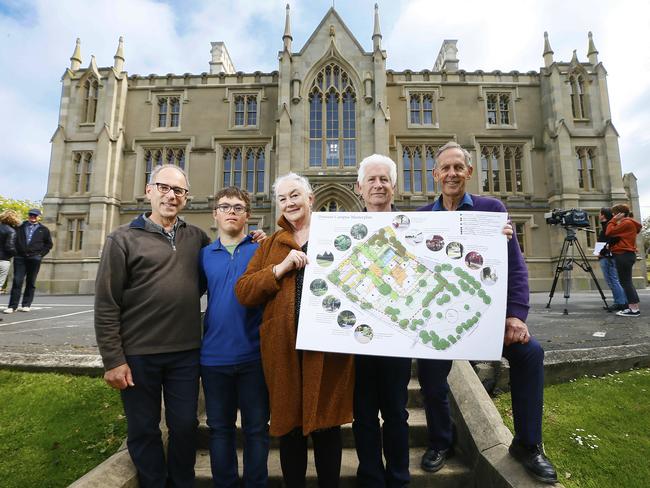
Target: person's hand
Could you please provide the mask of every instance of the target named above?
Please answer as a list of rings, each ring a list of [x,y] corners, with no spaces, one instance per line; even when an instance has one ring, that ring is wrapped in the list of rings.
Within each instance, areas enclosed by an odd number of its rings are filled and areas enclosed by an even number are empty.
[[[618,213],[614,215],[613,214],[613,218],[616,222],[620,222],[625,216],[625,214],[621,212]]]
[[[261,229],[257,229],[251,232],[250,232],[253,242],[258,243],[264,240],[268,237],[265,232]]]
[[[525,344],[529,342],[530,336],[527,326],[523,321],[515,317],[507,317],[505,323],[505,329],[504,344],[507,346],[516,343],[520,343]]]
[[[279,279],[287,273],[295,269],[301,269],[305,267],[308,263],[307,255],[303,252],[298,250],[292,249],[282,262],[274,267],[274,272],[276,279]]]
[[[125,363],[112,369],[105,371],[104,378],[107,384],[113,388],[121,390],[125,389],[130,386],[135,386],[129,365]]]
[[[510,221],[508,221],[503,228],[502,233],[506,236],[508,241],[512,239],[514,232],[512,225],[511,225]]]

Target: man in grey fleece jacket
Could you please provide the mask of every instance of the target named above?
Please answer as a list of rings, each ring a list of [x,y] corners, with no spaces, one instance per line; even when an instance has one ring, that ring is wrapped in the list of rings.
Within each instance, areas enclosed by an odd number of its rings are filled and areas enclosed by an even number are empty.
[[[151,213],[144,214],[110,234],[106,240],[96,280],[95,311],[95,329],[99,348],[106,371],[104,377],[109,386],[120,390],[128,426],[127,448],[137,469],[140,487],[193,486],[196,446],[198,389],[199,385],[199,354],[201,342],[200,311],[200,290],[198,261],[200,249],[209,243],[209,238],[202,230],[181,220],[178,215],[186,204],[189,185],[185,173],[173,164],[155,168],[145,190],[151,205]],[[167,461],[164,455],[160,429],[161,391],[164,397],[169,438]]]

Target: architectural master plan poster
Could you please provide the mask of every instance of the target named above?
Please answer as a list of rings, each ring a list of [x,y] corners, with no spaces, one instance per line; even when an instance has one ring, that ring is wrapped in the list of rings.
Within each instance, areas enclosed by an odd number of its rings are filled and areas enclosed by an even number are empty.
[[[501,233],[508,217],[504,212],[443,212],[312,213],[308,251],[309,265],[305,269],[297,342],[297,349],[359,354],[441,359],[500,360],[503,343],[507,287],[507,238]]]

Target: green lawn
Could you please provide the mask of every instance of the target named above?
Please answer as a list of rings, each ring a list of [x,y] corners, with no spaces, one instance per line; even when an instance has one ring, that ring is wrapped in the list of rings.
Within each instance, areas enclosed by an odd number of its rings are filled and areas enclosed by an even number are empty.
[[[544,436],[546,452],[557,468],[559,481],[569,488],[650,487],[650,369],[642,369],[600,377],[583,377],[565,384],[549,386],[545,389]],[[506,394],[496,397],[495,402],[507,425],[512,430],[512,419],[510,395]]]
[[[107,386],[102,379],[45,373],[41,374],[0,371],[0,485],[6,488],[47,487],[65,487],[114,453],[120,445],[126,433],[126,426],[118,393]]]

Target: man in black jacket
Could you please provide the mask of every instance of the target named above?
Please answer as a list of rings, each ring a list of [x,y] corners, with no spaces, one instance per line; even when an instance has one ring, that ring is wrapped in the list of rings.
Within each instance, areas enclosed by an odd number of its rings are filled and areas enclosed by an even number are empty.
[[[14,259],[14,273],[9,305],[3,313],[12,313],[16,311],[29,312],[34,295],[36,279],[40,268],[42,258],[50,251],[53,245],[49,229],[38,222],[42,212],[38,209],[29,209],[28,218],[16,231],[16,247],[17,253]],[[25,280],[25,288],[21,307],[18,306]]]

